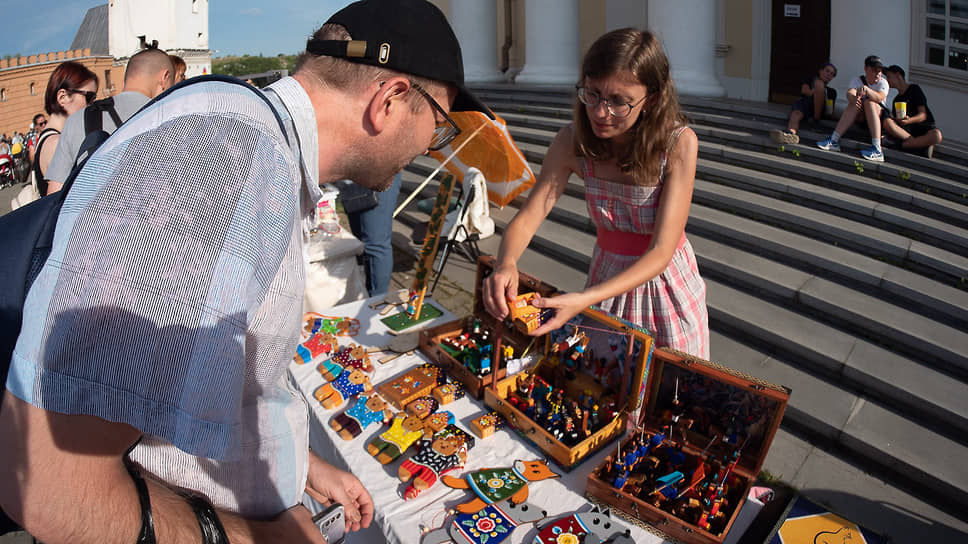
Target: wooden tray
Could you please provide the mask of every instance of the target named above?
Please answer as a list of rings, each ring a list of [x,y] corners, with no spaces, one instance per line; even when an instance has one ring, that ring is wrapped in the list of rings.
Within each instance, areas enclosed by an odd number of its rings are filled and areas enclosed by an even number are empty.
[[[623,489],[616,488],[613,482],[615,473],[610,470],[618,458],[618,449],[589,474],[585,493],[596,501],[605,503],[629,517],[646,522],[673,539],[689,544],[722,544],[732,526],[762,465],[784,413],[790,390],[732,370],[717,364],[670,350],[657,349],[653,352],[651,374],[638,434],[633,432],[623,442],[623,457],[628,454],[635,438],[644,432],[645,437],[661,432],[679,442],[686,459],[679,470],[684,476],[677,488],[686,489],[690,483],[697,482],[690,493],[683,491],[676,499],[665,499],[656,504],[650,492],[662,484],[655,479],[672,471],[663,458],[676,450],[667,443],[653,452],[635,465]],[[721,516],[710,518],[708,526],[700,526],[703,497],[711,497],[702,486],[712,482],[714,474],[728,481],[721,494],[726,499],[720,507]],[[681,508],[691,497],[700,501],[699,516],[696,509]],[[704,466],[702,481],[694,470],[702,459]],[[660,465],[650,472],[655,459]],[[640,482],[636,472],[644,474]]]

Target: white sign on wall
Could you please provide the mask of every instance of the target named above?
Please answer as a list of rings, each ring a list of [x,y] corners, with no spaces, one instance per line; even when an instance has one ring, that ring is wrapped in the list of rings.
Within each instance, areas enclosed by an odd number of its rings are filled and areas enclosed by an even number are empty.
[[[784,17],[791,17],[800,18],[800,4],[784,4]]]

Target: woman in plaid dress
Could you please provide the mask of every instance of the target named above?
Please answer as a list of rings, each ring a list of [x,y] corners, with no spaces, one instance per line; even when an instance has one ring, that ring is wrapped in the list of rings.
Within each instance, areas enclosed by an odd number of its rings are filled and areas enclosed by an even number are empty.
[[[555,317],[531,333],[538,336],[552,331],[591,304],[653,331],[658,346],[669,347],[708,359],[709,339],[704,283],[699,275],[695,256],[684,232],[693,190],[699,141],[681,113],[669,71],[669,63],[656,37],[649,32],[628,28],[606,33],[591,46],[583,61],[573,124],[562,128],[549,148],[536,184],[527,201],[509,225],[501,243],[495,271],[484,284],[484,300],[489,312],[501,319],[508,314],[507,303],[517,295],[517,261],[563,191],[572,172],[585,180],[588,211],[597,228],[597,238],[585,290],[535,301],[535,307],[555,308]]]

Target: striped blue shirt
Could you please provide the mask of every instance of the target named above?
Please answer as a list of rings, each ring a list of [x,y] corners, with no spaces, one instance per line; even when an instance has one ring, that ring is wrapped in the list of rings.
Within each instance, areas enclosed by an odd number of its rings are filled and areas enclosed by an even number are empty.
[[[92,157],[70,191],[59,218],[52,253],[30,291],[25,305],[23,329],[13,357],[6,387],[22,400],[51,412],[92,415],[137,427],[145,436],[131,456],[145,468],[170,483],[205,493],[216,505],[248,516],[269,517],[301,501],[307,470],[308,415],[305,403],[289,381],[285,370],[298,342],[304,290],[306,228],[319,196],[316,123],[309,97],[290,77],[275,84],[275,103],[303,147],[290,148],[271,109],[254,92],[234,84],[207,82],[187,86],[128,120]]]

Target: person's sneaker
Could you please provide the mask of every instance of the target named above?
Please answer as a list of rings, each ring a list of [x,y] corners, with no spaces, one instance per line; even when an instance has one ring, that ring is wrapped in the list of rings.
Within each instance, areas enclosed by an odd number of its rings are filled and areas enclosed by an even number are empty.
[[[823,150],[828,151],[840,151],[840,147],[839,142],[834,142],[830,137],[824,140],[816,143],[817,147]]]
[[[925,157],[930,159],[933,158],[933,154],[935,146],[931,145],[926,148],[923,151]]]
[[[779,144],[795,144],[799,143],[799,139],[798,135],[787,130],[782,130],[774,129],[769,131],[769,135],[772,141]]]
[[[869,161],[876,162],[884,162],[884,157],[882,151],[872,146],[868,148],[861,151],[860,153],[863,158]]]

